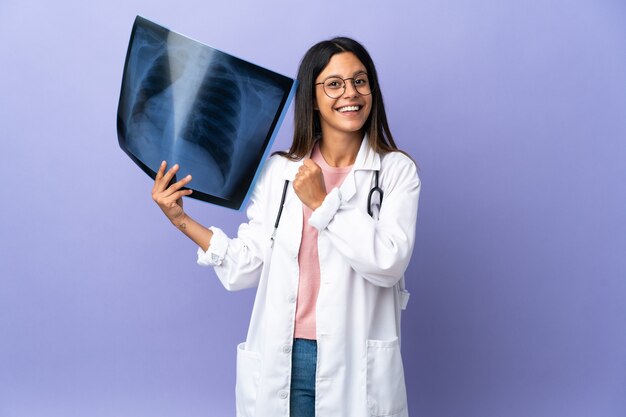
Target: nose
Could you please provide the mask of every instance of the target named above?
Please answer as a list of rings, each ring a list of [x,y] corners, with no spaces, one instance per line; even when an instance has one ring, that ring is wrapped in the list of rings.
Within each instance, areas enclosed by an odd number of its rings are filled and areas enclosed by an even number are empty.
[[[354,79],[348,79],[344,81],[345,85],[344,97],[348,98],[349,97],[355,97],[359,95],[359,94],[356,89]]]

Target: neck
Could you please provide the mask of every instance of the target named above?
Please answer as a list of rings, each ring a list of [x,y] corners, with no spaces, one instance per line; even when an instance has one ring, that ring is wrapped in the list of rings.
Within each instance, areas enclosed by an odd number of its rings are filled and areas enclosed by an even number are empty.
[[[363,132],[354,132],[354,134],[336,135],[323,135],[320,141],[319,146],[320,151],[327,164],[333,167],[344,167],[353,165],[355,161],[362,142],[363,136]]]

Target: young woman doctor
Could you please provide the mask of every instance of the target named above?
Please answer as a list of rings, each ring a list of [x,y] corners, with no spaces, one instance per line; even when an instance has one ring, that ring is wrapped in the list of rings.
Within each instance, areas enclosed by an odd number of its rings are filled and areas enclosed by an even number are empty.
[[[167,169],[164,161],[157,174],[151,195],[170,221],[198,245],[198,264],[213,266],[224,287],[229,290],[258,287],[246,341],[237,347],[237,417],[362,417],[369,416],[408,417],[407,401],[400,347],[400,314],[404,298],[403,275],[412,255],[420,183],[413,160],[397,149],[389,129],[374,63],[362,45],[352,39],[341,37],[317,43],[305,54],[299,68],[296,97],[294,139],[289,151],[276,153],[268,160],[252,194],[247,212],[248,222],[240,225],[236,239],[227,237],[218,227],[206,228],[193,220],[183,209],[182,197],[192,193],[182,189],[192,180],[190,175],[168,186],[179,165]]]

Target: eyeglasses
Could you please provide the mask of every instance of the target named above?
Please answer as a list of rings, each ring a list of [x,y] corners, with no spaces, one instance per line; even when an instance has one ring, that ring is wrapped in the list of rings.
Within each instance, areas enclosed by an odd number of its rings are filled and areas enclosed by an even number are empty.
[[[344,79],[334,76],[328,78],[322,82],[314,84],[317,85],[322,85],[325,93],[330,99],[338,99],[345,93],[346,85],[346,81],[350,80],[357,93],[364,96],[371,94],[373,90],[369,81],[366,73],[361,73],[353,77]]]

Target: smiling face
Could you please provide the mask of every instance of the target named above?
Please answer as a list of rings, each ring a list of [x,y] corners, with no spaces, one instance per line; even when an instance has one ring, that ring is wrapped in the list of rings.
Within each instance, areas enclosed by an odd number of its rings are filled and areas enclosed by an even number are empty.
[[[372,95],[362,95],[357,92],[351,79],[358,78],[359,74],[366,74],[366,69],[362,62],[352,52],[342,52],[332,56],[328,64],[316,78],[315,83],[322,83],[330,77],[337,77],[343,79],[351,78],[345,82],[345,92],[335,99],[329,97],[324,91],[322,84],[315,85],[315,108],[319,113],[319,119],[323,137],[336,136],[344,136],[362,138],[362,129],[370,114],[372,106]]]

